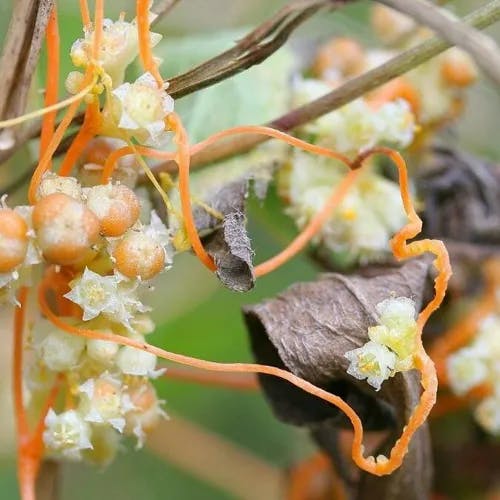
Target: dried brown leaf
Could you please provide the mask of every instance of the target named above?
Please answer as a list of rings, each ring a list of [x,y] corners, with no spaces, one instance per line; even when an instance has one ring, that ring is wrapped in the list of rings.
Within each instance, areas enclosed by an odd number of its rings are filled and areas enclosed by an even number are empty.
[[[431,237],[445,238],[457,242],[470,242],[475,244],[496,245],[500,242],[500,167],[469,154],[445,147],[435,147],[428,164],[421,167],[417,180],[417,187],[424,204],[423,216],[425,233]]]
[[[363,421],[366,430],[390,429],[391,435],[383,446],[390,447],[420,397],[421,388],[418,376],[413,372],[400,373],[384,383],[379,393],[362,381],[358,381],[345,373],[350,362],[343,356],[347,351],[360,347],[368,340],[367,333],[368,327],[377,324],[375,305],[393,295],[411,297],[421,307],[430,288],[430,258],[423,257],[409,261],[398,267],[378,269],[376,273],[346,275],[328,274],[314,282],[295,284],[278,297],[253,306],[246,307],[244,311],[254,353],[258,362],[284,368],[340,396],[352,406]],[[278,417],[286,422],[308,427],[319,444],[338,462],[337,442],[332,436],[338,427],[349,426],[348,420],[339,410],[302,392],[280,380],[261,375],[260,381],[265,393]],[[397,472],[386,478],[364,477],[359,484],[358,498],[367,498],[375,488],[381,494],[370,498],[400,499],[405,498],[425,499],[430,485],[431,465],[427,427],[423,427],[415,436],[404,466]]]

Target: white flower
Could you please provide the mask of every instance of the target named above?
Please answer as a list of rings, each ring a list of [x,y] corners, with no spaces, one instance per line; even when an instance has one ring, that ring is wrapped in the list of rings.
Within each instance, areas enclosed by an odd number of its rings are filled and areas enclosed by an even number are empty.
[[[396,355],[385,346],[372,341],[369,341],[361,347],[347,352],[343,355],[351,362],[346,372],[359,380],[367,379],[367,382],[378,391],[383,381],[387,380],[391,375],[396,363]]]
[[[383,127],[378,133],[378,142],[388,142],[400,148],[407,147],[413,140],[415,133],[415,117],[411,111],[410,104],[403,98],[383,104],[376,112]]]
[[[486,364],[482,358],[478,355],[478,351],[472,347],[465,347],[453,354],[448,358],[446,363],[450,386],[455,393],[459,395],[463,395],[476,386],[486,381],[488,376],[488,369]]]
[[[323,225],[314,242],[336,253],[344,253],[350,261],[364,263],[376,260],[390,252],[389,241],[393,234],[404,225],[406,218],[397,184],[384,178],[373,172],[365,171],[359,177],[327,222]],[[295,151],[290,162],[280,173],[280,193],[289,200],[290,204],[286,211],[296,222],[300,228],[304,227],[317,213],[323,209],[335,186],[341,182],[344,170],[335,160],[316,158],[307,153]]]
[[[121,84],[123,80],[126,67],[134,60],[138,53],[138,35],[137,26],[135,22],[130,23],[120,19],[114,22],[109,19],[104,19],[103,24],[103,32],[100,50],[98,57],[98,62],[107,74],[112,78],[113,88]],[[85,30],[85,37],[74,42],[70,52],[74,66],[87,66],[91,59],[92,48],[94,36],[94,30]],[[156,33],[150,33],[150,41],[152,48],[161,40],[162,36]]]
[[[43,441],[49,452],[69,459],[78,460],[81,458],[81,451],[92,448],[90,440],[90,426],[85,422],[77,411],[73,410],[66,411],[58,415],[51,409],[50,409],[45,419],[45,430],[43,434]]]
[[[302,128],[306,134],[312,134],[317,144],[332,148],[339,152],[355,156],[359,151],[383,142],[388,142],[400,147],[407,146],[413,139],[415,127],[414,117],[407,102],[401,99],[393,102],[385,103],[377,109],[371,108],[364,99],[357,99],[335,111],[327,114]],[[302,105],[331,91],[331,87],[323,82],[308,79],[297,81],[294,90],[294,105]]]
[[[500,435],[500,394],[495,394],[483,400],[476,408],[474,415],[478,423],[488,432],[494,435]]]
[[[85,348],[85,339],[66,333],[54,327],[48,322],[44,321],[40,321],[35,327],[33,334],[34,343],[34,347],[37,354],[46,367],[54,371],[68,371],[76,368],[79,362],[81,355]]]
[[[36,243],[36,234],[33,228],[32,219],[33,206],[25,205],[14,207],[15,212],[17,212],[25,221],[28,227],[28,233],[27,231],[28,241],[28,246],[25,260],[23,264],[24,268],[38,264],[42,262],[42,256],[41,252]]]
[[[480,325],[479,330],[474,342],[474,345],[479,352],[493,360],[493,359],[500,360],[500,315],[489,315]]]
[[[37,191],[37,198],[39,199],[54,193],[62,193],[80,201],[82,197],[82,192],[81,187],[77,179],[73,177],[60,176],[50,171],[43,176]]]
[[[118,285],[121,279],[115,275],[107,276],[102,276],[86,268],[80,278],[76,278],[71,284],[71,291],[66,294],[65,297],[80,306],[83,310],[83,320],[87,321],[96,317],[103,312],[113,313],[118,308],[119,302]]]
[[[143,143],[151,145],[161,145],[167,138],[165,127],[165,117],[174,110],[174,102],[172,98],[165,90],[167,84],[162,88],[158,88],[156,81],[150,73],[145,73],[133,83],[124,83],[113,91],[113,95],[116,99],[117,108],[115,112],[118,120],[118,127],[129,132]]]
[[[120,447],[121,436],[113,427],[94,425],[92,428],[92,433],[91,437],[92,449],[85,450],[83,457],[85,461],[101,467],[105,467],[113,461]]]
[[[129,346],[122,346],[120,349],[116,358],[116,366],[125,374],[139,376],[155,377],[162,373],[165,370],[155,370],[157,360],[155,355]]]
[[[416,307],[415,303],[412,299],[405,297],[395,297],[384,300],[376,305],[376,310],[379,316],[379,323],[387,327],[395,329],[413,327],[415,326],[416,314]]]
[[[99,362],[107,365],[113,362],[119,349],[119,345],[115,342],[108,341],[97,339],[87,339],[87,355],[92,359]],[[110,329],[108,333],[112,333]]]
[[[71,291],[66,294],[65,297],[77,304],[84,310],[83,318],[84,322],[90,320],[103,313],[108,319],[122,324],[131,329],[130,322],[136,312],[144,312],[150,310],[140,302],[136,295],[138,284],[137,282],[128,282],[123,277],[115,275],[107,276],[102,276],[86,268],[83,274],[78,278],[71,282]]]
[[[98,424],[108,424],[120,432],[123,432],[125,421],[124,417],[126,413],[134,408],[129,396],[123,392],[122,382],[106,373],[95,379],[89,379],[80,386],[81,400],[79,409],[83,416],[85,421]]]

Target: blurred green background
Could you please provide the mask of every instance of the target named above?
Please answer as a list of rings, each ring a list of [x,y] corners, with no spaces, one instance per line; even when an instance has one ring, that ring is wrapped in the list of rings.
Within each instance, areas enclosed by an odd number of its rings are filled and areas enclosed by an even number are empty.
[[[259,280],[254,291],[243,295],[228,291],[191,256],[186,254],[176,258],[174,268],[161,278],[153,297],[158,328],[149,341],[170,350],[219,361],[248,361],[252,360],[240,310],[242,305],[256,302],[274,295],[296,281],[313,279],[319,270],[305,257],[299,257],[271,275]],[[309,454],[312,448],[306,435],[299,430],[281,424],[275,420],[261,395],[162,380],[156,384],[162,399],[166,400],[166,411],[196,423],[247,450],[272,467],[284,469]],[[223,490],[198,479],[145,449],[134,452],[132,443],[105,472],[81,465],[64,465],[62,500],[113,499],[127,500],[186,499],[217,499],[236,498]],[[163,74],[166,78],[231,46],[232,41],[282,6],[286,2],[266,0],[184,0],[154,29],[165,36],[158,52],[164,59]],[[231,125],[262,122],[281,113],[280,106],[266,90],[270,81],[284,77],[276,72],[283,60],[273,58],[247,74],[239,76],[232,82],[224,82],[178,103],[178,108],[195,139]],[[465,115],[453,138],[460,145],[495,158],[499,156],[498,143],[491,134],[500,112],[498,95],[487,83],[481,82],[473,92]],[[265,204],[250,199],[249,229],[258,262],[274,254],[295,234],[292,222],[282,215],[273,187]],[[367,46],[374,42],[368,24],[368,2],[358,2],[335,13],[317,16],[300,28],[293,39],[313,42],[334,35],[357,35]],[[9,348],[4,349],[0,401],[3,427],[0,433],[0,499],[17,498],[9,389]],[[62,76],[72,69],[68,55],[71,44],[81,33],[77,0],[60,1]],[[16,175],[29,164],[30,151],[21,151],[0,174],[1,185],[9,180],[12,170]],[[107,1],[107,16],[113,18],[123,9],[133,16],[133,1]],[[0,38],[5,34],[11,8],[10,2],[2,1],[0,5]],[[456,13],[464,13],[485,2],[466,0],[452,3]],[[195,450],[202,457],[211,455],[193,438],[183,444]],[[43,56],[37,87],[43,88]],[[40,98],[34,89],[33,103]],[[256,498],[250,490],[245,498]],[[166,439],[162,446],[170,447]]]

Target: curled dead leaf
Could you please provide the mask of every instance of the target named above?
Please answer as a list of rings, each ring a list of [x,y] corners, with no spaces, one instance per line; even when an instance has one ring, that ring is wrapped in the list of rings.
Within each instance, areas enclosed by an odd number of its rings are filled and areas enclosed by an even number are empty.
[[[244,312],[254,354],[258,362],[284,368],[340,396],[351,405],[361,418],[366,430],[388,430],[391,434],[375,454],[387,452],[404,425],[420,397],[421,387],[416,372],[399,373],[384,383],[378,393],[364,381],[357,380],[345,373],[350,362],[343,356],[347,351],[360,347],[368,340],[367,327],[377,324],[375,305],[392,295],[412,298],[419,309],[427,299],[431,284],[431,259],[425,256],[394,267],[379,268],[376,273],[369,271],[352,275],[328,274],[313,282],[295,284],[277,297],[256,305],[245,307]],[[263,375],[259,378],[265,394],[278,418],[288,423],[308,427],[317,442],[330,456],[341,470],[346,470],[345,464],[339,463],[338,443],[335,434],[337,428],[349,426],[346,416],[332,406],[300,391],[283,381]],[[428,429],[424,425],[415,436],[403,466],[391,476],[380,478],[363,474],[355,489],[355,498],[423,499],[428,497],[432,469]]]

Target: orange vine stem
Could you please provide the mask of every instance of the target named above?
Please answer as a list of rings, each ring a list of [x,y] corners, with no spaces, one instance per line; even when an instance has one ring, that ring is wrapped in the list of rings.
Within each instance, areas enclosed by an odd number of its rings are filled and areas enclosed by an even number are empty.
[[[351,187],[355,182],[359,173],[359,170],[351,170],[343,179],[339,185],[334,187],[329,197],[323,207],[309,222],[301,231],[297,237],[282,251],[273,257],[255,267],[254,272],[257,277],[263,276],[273,271],[278,268],[300,252],[307,244],[321,229],[336,208],[343,200]]]
[[[150,0],[137,0],[136,7],[137,24],[139,44],[139,53],[141,62],[145,70],[152,74],[160,88],[163,86],[163,79],[159,71],[158,66],[151,51],[149,14],[149,10]]]
[[[58,95],[60,56],[59,52],[60,42],[57,14],[57,7],[55,3],[50,14],[47,26],[46,33],[47,65],[47,72],[46,89],[44,101],[45,106],[50,106],[57,103]],[[44,153],[53,135],[57,111],[52,111],[43,116],[42,122],[39,152],[41,157]]]
[[[83,27],[87,28],[90,26],[91,22],[89,9],[88,5],[87,0],[79,0],[80,9]]]
[[[32,176],[28,193],[28,197],[30,204],[34,204],[36,201],[36,192],[43,176],[50,167],[50,162],[54,153],[62,139],[65,132],[71,123],[81,102],[80,98],[71,104],[68,108],[65,115],[56,129],[53,135]],[[92,78],[89,68],[86,72],[83,85],[88,85]]]
[[[22,378],[23,352],[23,334],[25,322],[25,313],[28,291],[28,287],[23,287],[19,290],[18,297],[19,306],[15,308],[14,319],[14,341],[13,364],[13,389],[14,405],[16,417],[16,424],[20,442],[26,439],[28,432],[28,426],[23,401]]]
[[[95,100],[86,107],[83,123],[65,156],[60,168],[59,175],[68,177],[75,163],[81,155],[90,140],[94,137],[98,130],[100,123],[99,101]]]
[[[238,377],[234,374],[227,375],[227,374],[204,372],[198,370],[194,370],[190,368],[182,368],[170,365],[164,375],[165,380],[169,380],[194,383],[203,385],[251,392],[258,391],[260,387],[255,376],[241,373]]]
[[[101,184],[106,184],[110,179],[116,167],[117,161],[122,157],[136,152],[142,155],[159,159],[170,160],[175,159],[175,153],[164,152],[162,151],[137,145],[134,145],[134,147],[128,146],[123,147],[116,150],[111,153],[106,160],[103,169],[101,179]]]

